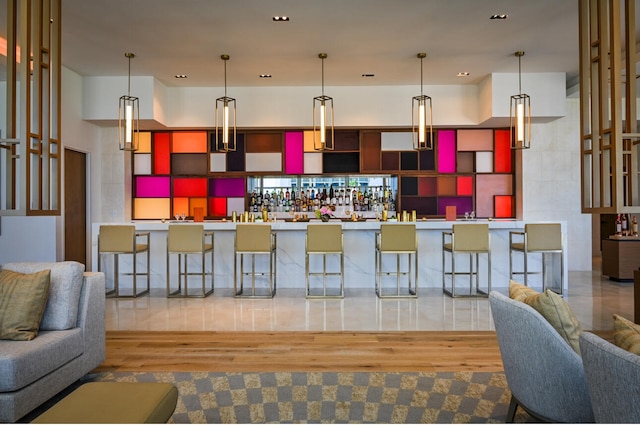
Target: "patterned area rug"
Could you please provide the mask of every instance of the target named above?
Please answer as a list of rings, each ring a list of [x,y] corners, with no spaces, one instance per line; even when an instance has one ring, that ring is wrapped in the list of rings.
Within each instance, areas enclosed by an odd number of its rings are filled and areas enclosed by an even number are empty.
[[[171,423],[505,423],[510,395],[504,374],[483,372],[430,373],[334,372],[224,373],[204,372],[182,373],[91,373],[82,381],[157,382],[172,382],[179,389],[179,399]],[[520,413],[515,421],[526,422],[525,413]]]

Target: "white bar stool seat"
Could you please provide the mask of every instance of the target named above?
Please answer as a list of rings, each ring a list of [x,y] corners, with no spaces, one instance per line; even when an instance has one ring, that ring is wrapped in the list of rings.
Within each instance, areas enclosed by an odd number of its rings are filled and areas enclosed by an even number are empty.
[[[103,255],[113,255],[114,266],[113,267],[113,279],[114,285],[113,289],[106,292],[106,297],[136,297],[149,293],[150,283],[150,255],[149,232],[136,232],[135,226],[131,225],[101,225],[98,237],[98,271],[102,271],[102,259]],[[120,287],[119,256],[124,254],[132,256],[132,273],[122,273],[122,275],[132,276],[132,294],[123,294]],[[137,267],[139,253],[146,253],[146,271],[138,272]],[[138,276],[145,276],[146,280],[146,288],[140,291],[137,288],[137,280]]]
[[[342,226],[339,224],[309,224],[307,227],[305,257],[306,285],[306,298],[344,298],[344,259]],[[323,268],[322,272],[310,272],[310,255],[313,254],[323,255]],[[337,294],[328,294],[326,276],[340,276],[340,285]],[[327,255],[338,255],[340,260],[340,270],[337,272],[327,272]],[[323,280],[322,294],[313,293],[310,287],[310,276],[322,276]]]
[[[442,246],[443,250],[442,259],[442,282],[443,292],[452,297],[459,297],[464,296],[468,297],[479,296],[487,297],[491,289],[491,265],[490,236],[488,224],[479,223],[475,224],[452,224],[452,232],[442,232]],[[479,265],[479,254],[487,254],[487,278],[486,289],[481,288],[480,282]],[[469,292],[464,294],[456,293],[456,275],[469,275]],[[456,254],[469,254],[469,272],[464,272],[456,271]],[[446,253],[450,253],[450,273],[446,269]],[[451,285],[449,289],[446,283],[446,276],[450,276]],[[474,291],[473,278],[475,274],[475,289]]]
[[[236,224],[234,264],[234,289],[235,297],[262,298],[273,298],[276,292],[276,234],[271,231],[271,226],[267,224]],[[255,255],[265,255],[269,257],[269,272],[256,272]],[[256,284],[256,276],[269,276],[269,284],[265,291],[257,291]],[[245,272],[244,267],[244,255],[251,255],[251,272]],[[244,282],[244,275],[251,276],[251,289],[250,293],[245,293]],[[240,260],[239,271],[237,261],[240,256]],[[238,273],[241,277],[238,283]]]
[[[204,230],[204,225],[196,224],[173,224],[168,227],[167,241],[166,282],[166,297],[171,298],[203,298],[214,292],[214,232]],[[171,286],[171,262],[172,255],[177,255],[178,280],[176,288]],[[190,272],[188,262],[189,255],[200,255],[201,269],[197,272]],[[199,276],[202,284],[194,291],[189,291],[189,276]],[[210,255],[210,272],[206,271],[206,253]],[[207,287],[206,280],[209,275],[209,284]]]
[[[529,223],[525,225],[524,232],[512,231],[509,232],[509,263],[510,279],[513,279],[514,275],[523,275],[523,284],[529,287],[528,275],[533,274],[542,274],[542,291],[550,289],[562,296],[563,292],[564,268],[563,236],[560,223]],[[559,272],[560,276],[557,280],[558,284],[548,288],[547,260],[549,256],[553,257],[553,254],[558,254],[560,258],[560,263]],[[529,271],[528,258],[530,254],[541,254],[542,271]],[[523,255],[523,271],[514,271],[513,260],[513,252],[521,252]]]
[[[418,253],[416,227],[414,224],[380,224],[380,231],[375,233],[375,267],[376,271],[375,280],[375,289],[376,293],[379,298],[417,298],[418,294],[418,276],[417,259]],[[383,271],[382,262],[383,256],[389,254],[396,254],[396,267],[395,271]],[[383,276],[387,276],[392,275],[396,275],[396,286],[395,291],[390,292],[383,289]],[[406,271],[401,271],[401,255],[407,255],[407,267]],[[401,276],[407,276],[407,290],[401,289]]]

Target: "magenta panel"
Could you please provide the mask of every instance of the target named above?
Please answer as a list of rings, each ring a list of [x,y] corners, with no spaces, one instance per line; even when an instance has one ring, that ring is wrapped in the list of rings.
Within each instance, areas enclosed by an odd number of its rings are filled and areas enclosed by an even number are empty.
[[[245,185],[244,178],[217,178],[215,179],[210,179],[209,184],[209,196],[224,197],[245,197]]]
[[[285,132],[285,174],[304,174],[304,165],[303,161],[304,155],[304,132]]]
[[[170,196],[170,177],[142,176],[137,176],[135,179],[135,196],[141,198],[161,198]]]
[[[438,152],[438,172],[443,173],[454,173],[456,170],[456,140],[455,136],[456,134],[455,130],[438,130],[438,142],[437,146]]]

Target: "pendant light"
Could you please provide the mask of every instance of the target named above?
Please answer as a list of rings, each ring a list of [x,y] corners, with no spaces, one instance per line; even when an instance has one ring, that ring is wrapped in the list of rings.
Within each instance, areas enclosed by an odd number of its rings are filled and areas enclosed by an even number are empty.
[[[333,99],[324,94],[324,61],[327,57],[327,53],[321,53],[317,56],[322,60],[322,95],[314,97],[313,110],[313,126],[314,150],[334,150],[334,118]]]
[[[119,132],[119,149],[125,151],[137,151],[139,140],[139,109],[138,98],[130,95],[131,63],[131,59],[135,57],[134,53],[127,52],[124,56],[128,58],[129,65],[128,76],[128,90],[127,95],[121,96],[119,100],[118,126]]]
[[[215,151],[221,152],[236,151],[236,99],[227,96],[227,62],[231,57],[224,53],[221,58],[224,62],[224,96],[216,99],[216,113],[215,130],[216,136]]]
[[[525,54],[524,51],[518,51],[514,53],[518,60],[519,94],[511,96],[510,107],[510,122],[511,144],[511,149],[530,149],[531,129],[530,97],[526,94],[522,94],[521,83],[521,57]]]
[[[433,144],[432,108],[432,98],[423,94],[423,61],[427,53],[421,52],[416,55],[420,60],[421,90],[421,94],[412,98],[412,122],[413,146],[415,150],[433,150]]]

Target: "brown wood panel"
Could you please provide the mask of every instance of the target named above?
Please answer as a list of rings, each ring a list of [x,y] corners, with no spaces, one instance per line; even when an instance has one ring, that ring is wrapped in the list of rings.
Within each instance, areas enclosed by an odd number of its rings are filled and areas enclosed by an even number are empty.
[[[186,175],[193,176],[205,176],[208,172],[208,158],[207,154],[186,154],[183,153],[179,154],[171,154],[171,173],[174,175],[178,175],[182,176]]]
[[[634,277],[634,271],[640,269],[640,240],[624,240],[602,239],[602,274],[614,280],[622,280],[631,281]]]
[[[340,130],[334,132],[335,140],[335,150],[342,151],[358,151],[360,147],[359,140],[359,130]]]
[[[86,265],[87,234],[86,229],[86,154],[65,148],[64,152],[65,168],[64,175],[65,195],[64,199],[65,205],[64,219],[65,247],[64,257],[66,261],[77,261]]]
[[[275,371],[499,371],[503,369],[495,331],[453,331],[447,332],[425,331],[370,332],[171,332],[107,331],[107,353],[105,362],[95,370],[100,372],[115,371],[222,371],[226,372]]]
[[[365,132],[363,136],[361,147],[361,168],[363,172],[376,172],[381,170],[381,132]]]
[[[382,170],[396,171],[400,169],[399,151],[383,151],[382,154]]]
[[[283,148],[283,134],[279,132],[277,133],[250,133],[245,135],[245,148],[247,153],[279,152],[282,152]]]

